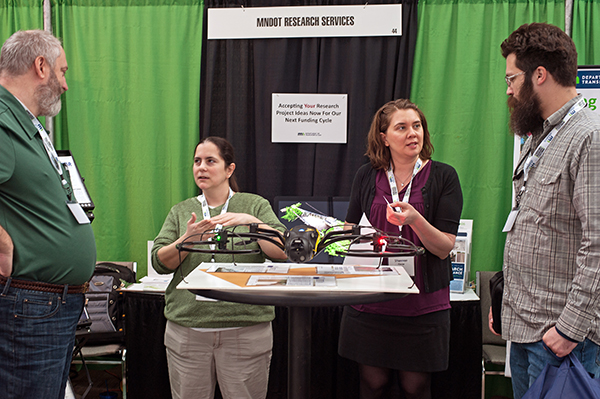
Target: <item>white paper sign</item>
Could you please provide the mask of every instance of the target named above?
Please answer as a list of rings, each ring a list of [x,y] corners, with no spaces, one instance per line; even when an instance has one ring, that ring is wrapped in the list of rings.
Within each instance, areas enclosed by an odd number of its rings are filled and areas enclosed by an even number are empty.
[[[272,93],[272,142],[277,143],[347,143],[347,94],[306,94]]]
[[[415,261],[414,257],[392,257],[388,259],[388,263],[391,265],[398,266],[402,266],[411,277],[414,277],[415,273]]]
[[[256,7],[208,8],[208,39],[242,39],[275,38],[322,37],[398,36],[402,35],[402,4],[387,4],[369,5],[366,1],[364,5],[325,6],[267,7]]]

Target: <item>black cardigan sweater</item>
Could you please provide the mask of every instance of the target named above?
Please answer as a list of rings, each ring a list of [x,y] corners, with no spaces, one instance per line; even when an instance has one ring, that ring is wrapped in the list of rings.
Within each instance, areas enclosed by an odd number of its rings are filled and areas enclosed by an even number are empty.
[[[425,211],[424,218],[440,231],[457,235],[463,203],[463,199],[458,176],[454,168],[441,162],[431,161],[431,167],[430,176],[422,189]],[[370,212],[372,203],[375,196],[377,170],[372,168],[370,164],[365,164],[358,169],[353,183],[349,205],[346,217],[348,223],[358,224],[364,212],[370,220]],[[425,292],[433,292],[448,286],[453,277],[450,258],[441,259],[427,250],[420,260]]]

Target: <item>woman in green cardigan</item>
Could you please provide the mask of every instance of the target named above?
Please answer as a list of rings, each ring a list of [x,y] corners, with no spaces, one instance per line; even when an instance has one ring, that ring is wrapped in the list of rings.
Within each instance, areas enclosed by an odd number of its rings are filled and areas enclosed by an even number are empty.
[[[246,255],[214,254],[180,251],[176,246],[188,238],[196,241],[205,240],[210,232],[221,227],[236,226],[236,232],[249,231],[245,225],[256,222],[262,227],[285,231],[285,227],[280,223],[267,200],[255,194],[240,193],[234,176],[235,168],[233,146],[221,137],[208,137],[197,145],[194,156],[193,175],[201,194],[183,201],[172,207],[152,248],[152,266],[161,274],[173,273],[173,278],[166,291],[165,315],[167,319],[165,338],[171,388],[173,398],[213,399],[217,380],[224,398],[266,398],[272,343],[271,322],[274,318],[274,307],[216,301],[194,295],[190,291],[175,289],[182,279],[202,262],[237,263],[260,263],[266,260],[286,260],[285,252],[272,243],[262,240],[246,244],[245,248],[258,248],[260,253]]]

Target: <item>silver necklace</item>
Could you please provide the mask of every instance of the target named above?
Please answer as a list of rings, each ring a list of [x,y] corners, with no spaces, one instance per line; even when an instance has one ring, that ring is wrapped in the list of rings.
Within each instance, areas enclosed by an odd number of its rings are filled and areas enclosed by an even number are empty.
[[[402,181],[400,184],[401,187],[404,187],[408,182],[412,176],[412,172],[411,175],[410,173],[406,179],[405,178],[403,183]]]

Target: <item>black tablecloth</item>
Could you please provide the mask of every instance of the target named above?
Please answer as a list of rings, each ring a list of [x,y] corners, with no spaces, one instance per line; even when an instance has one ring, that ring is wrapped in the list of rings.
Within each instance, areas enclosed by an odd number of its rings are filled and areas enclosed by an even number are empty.
[[[166,323],[163,313],[164,305],[164,296],[160,294],[135,292],[126,292],[126,337],[128,372],[127,378],[128,399],[171,398],[165,350],[163,340]],[[433,398],[448,399],[477,399],[481,397],[481,314],[479,301],[453,301],[451,313],[450,363],[447,371],[434,374],[432,382]],[[342,307],[312,308],[311,399],[358,399],[358,368],[356,364],[337,355],[337,347]],[[287,398],[288,308],[276,306],[276,317],[273,323],[274,343],[267,399],[283,399]],[[390,392],[390,399],[403,398],[396,388]]]
[[[127,360],[127,399],[149,399],[153,398],[170,399],[171,395],[164,341],[164,334],[166,326],[166,320],[164,316],[165,299],[163,294],[155,294],[132,292],[125,292],[125,321]]]

